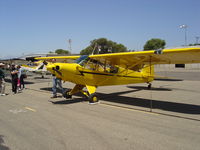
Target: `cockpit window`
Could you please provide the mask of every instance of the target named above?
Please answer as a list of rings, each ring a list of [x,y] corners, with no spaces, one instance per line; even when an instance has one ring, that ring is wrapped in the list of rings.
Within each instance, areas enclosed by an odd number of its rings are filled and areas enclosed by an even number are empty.
[[[83,65],[84,62],[88,60],[88,55],[83,55],[80,57],[76,60],[75,59],[75,63],[82,65]]]
[[[103,63],[97,60],[89,58],[89,56],[87,55],[82,55],[81,57],[76,60],[75,59],[75,63],[76,63],[82,66],[86,69],[92,70],[95,71],[110,73],[117,73],[119,68],[117,66],[113,66],[105,63]]]
[[[86,58],[86,62],[85,60],[82,66],[84,66],[84,68],[91,70],[101,72],[112,73],[116,73],[118,72],[118,68],[119,67],[115,66],[105,63],[103,63],[99,61],[94,59],[88,58],[87,60]]]

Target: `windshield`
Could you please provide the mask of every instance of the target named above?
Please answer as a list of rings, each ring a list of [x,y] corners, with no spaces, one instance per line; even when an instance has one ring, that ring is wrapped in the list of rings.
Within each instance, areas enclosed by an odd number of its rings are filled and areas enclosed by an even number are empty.
[[[76,60],[75,59],[75,63],[80,64],[85,60],[87,60],[88,56],[89,55],[83,55],[80,57]]]

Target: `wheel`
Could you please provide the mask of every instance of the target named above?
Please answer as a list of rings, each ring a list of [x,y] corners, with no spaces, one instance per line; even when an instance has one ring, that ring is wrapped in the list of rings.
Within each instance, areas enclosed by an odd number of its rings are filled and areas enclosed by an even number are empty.
[[[152,84],[150,82],[148,85],[148,89],[150,90],[152,86]]]
[[[89,100],[89,104],[90,103],[93,104],[91,103],[96,103],[100,100],[99,99],[96,93],[91,94],[88,98]]]
[[[68,89],[63,93],[63,97],[65,97],[67,99],[72,98],[72,95],[69,95],[69,93],[71,90],[72,89]]]

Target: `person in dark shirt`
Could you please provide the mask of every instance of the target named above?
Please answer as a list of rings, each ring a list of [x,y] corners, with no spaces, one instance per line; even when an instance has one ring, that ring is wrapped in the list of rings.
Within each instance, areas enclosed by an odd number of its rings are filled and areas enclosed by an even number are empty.
[[[16,94],[17,92],[18,76],[18,72],[17,67],[15,67],[14,63],[11,67],[11,75],[12,89],[13,94]]]
[[[6,95],[5,92],[5,79],[4,81],[5,75],[3,71],[1,68],[1,67],[5,66],[3,65],[4,64],[0,65],[0,94],[1,96],[5,96]]]
[[[53,85],[52,89],[53,93],[53,96],[50,98],[57,98],[57,85],[60,90],[61,90],[63,96],[64,92],[64,90],[62,86],[62,80],[61,79],[56,77],[55,74],[52,74],[53,78],[52,81]],[[56,62],[56,59],[52,59],[51,62],[54,63]]]

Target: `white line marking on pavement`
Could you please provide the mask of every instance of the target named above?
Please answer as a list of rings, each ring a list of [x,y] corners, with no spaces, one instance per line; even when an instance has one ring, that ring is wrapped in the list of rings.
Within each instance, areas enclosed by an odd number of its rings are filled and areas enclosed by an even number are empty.
[[[13,109],[8,111],[14,114],[23,113],[24,112],[28,112],[26,110],[20,109]]]
[[[36,110],[29,107],[25,107],[25,109],[35,112],[36,112]]]

